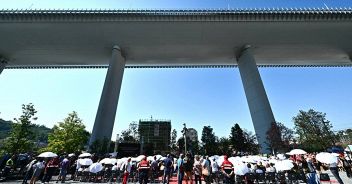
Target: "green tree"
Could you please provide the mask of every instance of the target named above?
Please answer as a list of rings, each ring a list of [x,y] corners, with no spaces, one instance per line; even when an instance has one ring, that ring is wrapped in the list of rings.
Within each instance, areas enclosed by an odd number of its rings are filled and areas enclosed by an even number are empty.
[[[229,137],[233,148],[237,151],[243,151],[245,147],[245,139],[243,131],[237,123],[232,127],[231,128],[231,132],[230,137]]]
[[[298,141],[300,145],[301,143],[302,148],[307,150],[311,152],[316,151],[322,151],[329,147],[333,145],[335,141],[334,139],[335,137],[333,132],[331,123],[325,118],[326,114],[321,112],[316,111],[311,109],[307,111],[300,110],[297,116],[293,117],[296,133],[298,136]]]
[[[257,141],[256,137],[252,132],[245,130],[243,130],[244,140],[244,147],[242,151],[247,152],[251,154],[257,154],[259,153],[259,149],[260,147]]]
[[[4,144],[4,150],[9,153],[13,154],[17,153],[21,153],[31,151],[33,150],[33,142],[31,141],[33,138],[32,125],[31,121],[37,119],[37,118],[33,116],[37,113],[32,103],[27,104],[29,105],[22,105],[22,114],[19,119],[15,118],[14,117],[15,122],[12,125],[12,129],[10,135],[6,140]]]
[[[48,147],[44,150],[51,151],[52,151],[56,153],[71,153],[83,150],[88,141],[90,135],[88,134],[90,133],[85,130],[85,125],[83,124],[81,119],[80,119],[75,111],[72,112],[67,115],[69,116],[65,118],[63,122],[59,122],[58,124],[53,126],[53,132],[49,134],[48,139]]]
[[[217,154],[216,153],[216,137],[214,131],[213,133],[213,128],[212,128],[209,126],[204,126],[202,131],[202,135],[201,139],[203,147],[204,153],[204,154],[209,155]]]
[[[287,127],[283,124],[279,122],[272,122],[271,125],[270,129],[267,132],[267,138],[268,142],[267,143],[274,154],[278,151],[285,152],[287,152],[290,148],[290,144],[293,140],[293,130]]]
[[[231,155],[231,142],[229,138],[225,137],[221,137],[218,141],[218,150],[221,151],[217,154],[230,155]]]
[[[121,137],[119,141],[122,143],[138,143],[139,141],[139,133],[138,124],[135,122],[131,122],[128,129],[122,131],[121,133]]]
[[[177,149],[177,133],[176,129],[173,129],[171,135],[170,147],[172,151],[178,150]]]
[[[91,152],[102,156],[106,154],[114,151],[115,142],[105,137],[103,139],[99,139],[94,141],[89,147]]]

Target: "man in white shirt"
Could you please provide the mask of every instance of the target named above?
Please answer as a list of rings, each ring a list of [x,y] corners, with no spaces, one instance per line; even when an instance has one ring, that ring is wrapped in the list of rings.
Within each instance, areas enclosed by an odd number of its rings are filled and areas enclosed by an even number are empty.
[[[212,179],[216,182],[214,183],[219,183],[219,167],[218,163],[217,163],[215,158],[213,158],[213,162],[211,163]]]
[[[131,157],[129,157],[127,161],[123,164],[122,169],[123,174],[124,172],[123,178],[123,182],[121,183],[126,184],[127,184],[129,173],[131,172],[131,168],[132,166],[130,162],[131,162]]]

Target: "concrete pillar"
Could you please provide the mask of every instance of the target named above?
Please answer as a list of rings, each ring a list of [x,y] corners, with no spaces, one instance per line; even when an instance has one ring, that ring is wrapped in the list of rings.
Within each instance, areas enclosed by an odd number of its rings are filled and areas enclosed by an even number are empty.
[[[121,50],[118,46],[114,46],[112,50],[112,54],[111,58],[107,72],[103,89],[100,100],[99,105],[96,116],[93,129],[92,134],[90,138],[89,145],[93,143],[97,140],[102,140],[106,137],[110,142],[114,125],[115,118],[118,102],[123,76],[125,65],[125,58],[121,54]]]
[[[241,77],[250,112],[256,135],[257,135],[258,142],[261,147],[260,152],[263,153],[271,153],[267,144],[266,133],[270,128],[271,123],[275,121],[268,98],[266,94],[264,86],[262,81],[254,58],[251,52],[250,46],[245,46],[244,48],[237,58],[238,67],[240,72]]]
[[[7,64],[7,63],[6,59],[0,58],[0,75],[5,68]]]

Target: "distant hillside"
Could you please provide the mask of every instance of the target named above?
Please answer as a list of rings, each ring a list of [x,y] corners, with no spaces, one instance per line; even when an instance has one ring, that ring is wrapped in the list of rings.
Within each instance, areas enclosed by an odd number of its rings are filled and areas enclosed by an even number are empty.
[[[46,127],[42,125],[33,125],[32,130],[35,136],[34,141],[38,141],[38,140],[42,142],[47,142],[48,134],[52,131],[51,129]],[[0,119],[0,139],[3,139],[9,136],[10,132],[12,128],[12,122],[10,121],[6,121],[2,119]]]
[[[2,139],[6,138],[11,130],[11,126],[12,122],[11,121],[7,121],[0,119],[0,139]]]

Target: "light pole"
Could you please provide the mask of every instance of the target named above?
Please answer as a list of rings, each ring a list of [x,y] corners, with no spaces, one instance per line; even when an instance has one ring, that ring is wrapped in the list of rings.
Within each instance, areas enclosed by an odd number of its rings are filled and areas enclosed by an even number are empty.
[[[184,143],[185,147],[184,145],[185,151],[185,155],[187,152],[187,140],[186,142],[187,137],[186,139],[187,135],[186,137],[187,131],[186,125],[187,124],[183,123],[184,128],[183,129],[181,132],[183,133],[184,139]]]
[[[114,153],[117,153],[118,149],[119,139],[119,134],[117,134],[116,139],[114,150]]]

